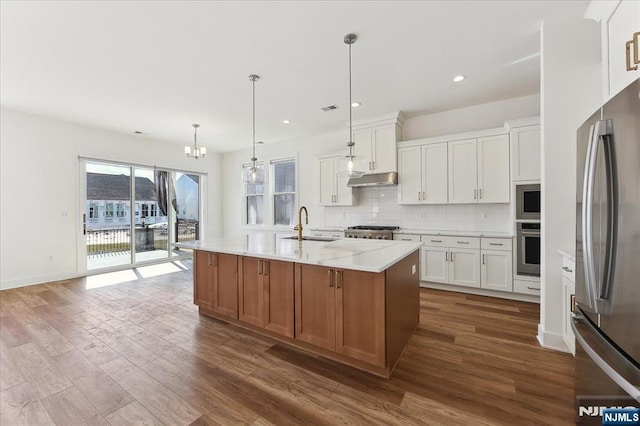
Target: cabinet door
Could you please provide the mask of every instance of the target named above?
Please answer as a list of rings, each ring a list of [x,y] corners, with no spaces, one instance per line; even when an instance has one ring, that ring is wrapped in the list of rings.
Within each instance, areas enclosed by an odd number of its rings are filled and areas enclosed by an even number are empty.
[[[444,283],[448,282],[449,269],[448,266],[448,248],[442,247],[422,246],[420,250],[421,259],[420,272],[420,277],[421,281],[426,281]]]
[[[265,261],[260,259],[249,257],[241,257],[241,276],[239,282],[238,300],[239,306],[239,319],[244,322],[260,327],[264,327],[264,298],[263,275]]]
[[[353,140],[355,144],[354,149],[355,154],[366,158],[366,167],[365,172],[373,171],[374,154],[372,150],[372,131],[371,127],[366,129],[358,130],[353,132]]]
[[[238,319],[238,256],[218,253],[214,253],[212,259],[216,270],[213,288],[214,293],[213,300],[213,311],[219,314],[228,316],[235,319]]]
[[[335,270],[336,296],[336,351],[356,359],[380,366],[385,366],[385,281],[384,273],[377,273],[349,270]]]
[[[294,337],[294,264],[291,262],[277,261],[271,260],[269,261],[264,261],[263,279],[264,287],[264,323],[266,329],[292,338]]]
[[[459,285],[471,287],[480,287],[479,265],[480,265],[479,257],[480,251],[471,249],[451,249],[449,256],[449,283]]]
[[[390,124],[383,126],[372,128],[372,150],[373,154],[372,161],[372,169],[375,173],[397,171],[397,149],[396,144],[397,140],[396,133],[396,124]]]
[[[336,182],[336,194],[333,205],[338,206],[348,206],[353,205],[353,201],[352,188],[348,187],[347,185],[349,178],[338,175],[340,174],[335,174]]]
[[[194,303],[199,306],[208,309],[213,309],[213,285],[215,278],[215,269],[213,266],[213,261],[212,256],[216,255],[210,252],[197,250],[196,249],[194,257]]]
[[[398,149],[398,204],[420,204],[422,196],[422,177],[421,172],[422,168],[421,159],[421,146]]]
[[[513,181],[531,180],[541,180],[540,165],[540,125],[517,128],[511,130],[510,135],[511,154],[512,178]]]
[[[320,266],[301,264],[295,264],[296,275],[295,280],[295,338],[308,343],[330,350],[335,350],[335,298],[334,281],[335,270]]]
[[[512,269],[512,251],[504,251],[482,250],[481,255],[481,288],[509,292],[513,292]]]
[[[627,41],[632,41],[634,33],[640,32],[640,1],[622,1],[611,16],[606,23],[608,35],[608,59],[609,89],[609,97],[613,97],[628,85],[640,76],[640,66],[635,70],[627,71],[627,52],[626,45]],[[630,65],[634,68],[634,49],[640,49],[635,43],[640,43],[640,36],[630,44]]]
[[[488,137],[478,138],[477,142],[478,156],[478,203],[508,203],[510,199],[509,147],[509,135],[498,135]]]
[[[422,199],[422,203],[429,204],[446,204],[448,200],[448,150],[447,143],[438,143],[440,144],[423,145],[423,157],[422,161],[423,167],[423,181],[422,185],[423,189]]]
[[[325,206],[332,205],[334,202],[336,194],[336,179],[335,158],[326,158],[320,160],[320,204]]]
[[[476,139],[470,139],[460,141],[448,142],[448,197],[449,203],[477,203],[477,168],[476,145]]]

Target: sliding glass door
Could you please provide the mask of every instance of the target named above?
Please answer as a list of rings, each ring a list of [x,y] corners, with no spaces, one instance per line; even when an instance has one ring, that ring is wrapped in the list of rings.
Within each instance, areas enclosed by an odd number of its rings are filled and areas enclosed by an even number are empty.
[[[177,171],[161,170],[142,166],[81,161],[85,168],[85,206],[83,230],[86,253],[86,268],[89,272],[108,269],[121,269],[144,263],[168,260],[181,256],[190,255],[190,251],[176,248],[174,243],[199,239],[200,229],[200,186],[201,176]]]

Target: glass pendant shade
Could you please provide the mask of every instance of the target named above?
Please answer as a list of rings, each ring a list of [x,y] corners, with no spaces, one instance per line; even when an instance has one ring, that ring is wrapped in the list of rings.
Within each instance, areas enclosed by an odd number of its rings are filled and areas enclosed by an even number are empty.
[[[338,176],[345,178],[360,177],[364,175],[367,167],[367,162],[366,158],[361,156],[348,154],[343,157],[339,158],[338,165]]]
[[[257,165],[254,161],[251,166],[244,169],[243,178],[243,182],[251,185],[258,184],[264,184],[264,168]]]
[[[187,157],[191,157],[192,158],[197,159],[206,155],[206,147],[198,147],[197,142],[197,130],[200,124],[193,124],[192,127],[194,127],[194,142],[192,147],[188,145],[184,147],[184,151]]]

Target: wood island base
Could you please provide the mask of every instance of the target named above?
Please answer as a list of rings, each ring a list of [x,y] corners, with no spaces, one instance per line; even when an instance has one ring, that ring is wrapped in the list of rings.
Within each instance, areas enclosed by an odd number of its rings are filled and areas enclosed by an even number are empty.
[[[405,350],[419,321],[419,255],[417,249],[382,272],[378,273],[282,261],[196,250],[194,257],[194,300],[201,314],[229,323],[271,338],[280,342],[388,379]]]

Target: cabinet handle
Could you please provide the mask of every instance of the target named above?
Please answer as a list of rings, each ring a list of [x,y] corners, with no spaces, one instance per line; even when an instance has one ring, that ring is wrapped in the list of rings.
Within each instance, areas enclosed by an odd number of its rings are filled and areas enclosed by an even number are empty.
[[[482,257],[482,264],[485,265],[485,254],[483,254]]]
[[[477,191],[479,191],[479,199],[482,199],[482,190],[481,188]]]
[[[531,287],[528,286],[527,289],[531,290],[540,291],[540,290],[539,288]]]
[[[336,287],[337,289],[341,289],[342,287],[342,271],[336,270]]]
[[[504,244],[502,243],[488,243],[492,246],[501,246]]]
[[[268,274],[269,276],[269,261],[263,261],[263,275],[267,276]]]
[[[210,260],[209,264],[212,266],[216,267],[217,265],[217,254],[213,253],[210,253],[209,256],[209,260]]]
[[[263,269],[262,261],[260,259],[258,262],[258,274],[261,275],[262,275]]]
[[[454,262],[454,253],[452,252],[450,252],[450,261],[453,262]]]
[[[470,243],[467,241],[457,241],[458,244],[468,245]]]
[[[569,268],[565,266],[563,266],[562,269],[567,272],[570,273],[574,272]]]
[[[634,33],[632,38],[634,45],[634,64],[640,64],[639,52],[640,36],[640,31]]]
[[[575,314],[576,312],[576,301],[575,294],[571,294],[570,297],[570,310],[572,314]]]
[[[448,256],[448,252],[445,252],[445,262],[448,262],[449,261]]]
[[[631,44],[635,45],[634,40],[631,40],[626,42],[626,70],[629,71],[634,71],[638,69],[638,65],[632,66],[631,63]],[[635,56],[637,49],[637,44],[634,48],[634,56]]]
[[[333,287],[333,275],[331,270],[328,270],[329,286],[329,287]]]
[[[440,243],[443,241],[441,240],[435,240],[431,239],[430,241],[436,243]]]
[[[425,191],[422,191],[422,200],[425,200],[426,199],[425,195]]]
[[[421,200],[421,191],[418,191],[418,200]]]
[[[474,189],[474,194],[473,199],[476,200],[477,198],[477,191],[478,190]]]

